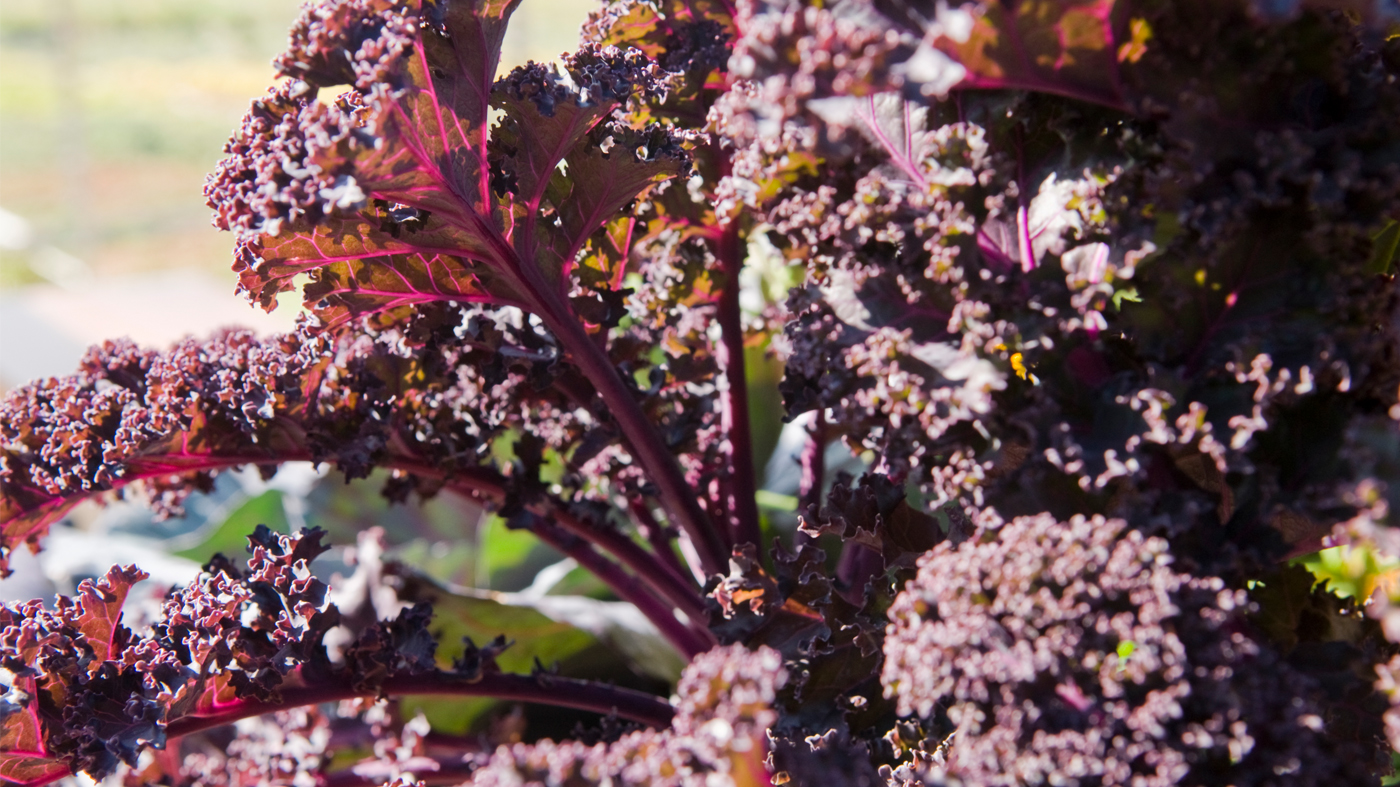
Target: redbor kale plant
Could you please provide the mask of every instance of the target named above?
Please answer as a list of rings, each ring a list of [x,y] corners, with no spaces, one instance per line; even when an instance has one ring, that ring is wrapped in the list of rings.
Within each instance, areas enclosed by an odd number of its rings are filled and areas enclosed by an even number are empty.
[[[266,308],[300,287],[308,315],[295,333],[266,340],[236,330],[157,352],[117,340],[91,350],[76,374],[10,391],[0,408],[3,549],[40,548],[49,527],[82,500],[138,492],[167,511],[229,469],[317,462],[356,480],[378,472],[394,502],[464,495],[577,562],[688,664],[675,685],[618,666],[534,660],[547,627],[491,630],[540,611],[454,592],[379,554],[375,532],[361,538],[353,592],[329,586],[310,566],[329,546],[322,531],[252,533],[246,560],[220,556],[167,595],[153,624],[129,629],[121,609],[141,569],[116,567],[69,598],[0,608],[0,778],[36,786],[76,773],[134,784],[823,785],[1363,785],[1390,779],[1400,735],[1400,549],[1390,523],[1400,492],[1400,8],[1391,0],[1009,0],[984,2],[613,0],[592,14],[578,49],[558,62],[496,73],[511,0],[325,0],[304,10],[277,65],[285,79],[253,104],[205,189],[218,226],[233,233],[241,292]],[[773,467],[801,469],[794,517],[760,487],[754,409],[774,368],[788,427]],[[506,709],[462,736],[434,725],[472,701]],[[411,715],[401,697],[436,702],[437,715]]]

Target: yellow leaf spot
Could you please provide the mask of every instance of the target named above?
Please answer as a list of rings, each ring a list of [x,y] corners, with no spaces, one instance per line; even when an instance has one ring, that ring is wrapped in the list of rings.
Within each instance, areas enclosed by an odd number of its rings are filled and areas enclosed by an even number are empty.
[[[1139,18],[1130,20],[1131,40],[1120,46],[1117,54],[1119,62],[1124,62],[1137,63],[1147,51],[1146,43],[1153,38],[1152,28],[1146,19]]]
[[[1028,370],[1024,362],[1022,353],[1017,352],[1010,355],[1010,363],[1013,369],[1021,379],[1028,379]]]

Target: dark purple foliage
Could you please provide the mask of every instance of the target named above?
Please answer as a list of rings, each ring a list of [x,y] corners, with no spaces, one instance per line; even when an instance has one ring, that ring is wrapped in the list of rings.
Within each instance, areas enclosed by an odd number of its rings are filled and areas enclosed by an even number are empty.
[[[205,189],[218,226],[234,233],[241,292],[265,308],[300,285],[310,315],[293,334],[265,340],[237,331],[155,352],[117,341],[92,350],[76,375],[23,386],[0,402],[0,558],[42,539],[80,500],[139,492],[169,512],[225,469],[306,461],[334,465],[350,480],[387,472],[386,496],[400,502],[465,495],[576,561],[688,663],[671,704],[579,662],[517,675],[497,664],[509,642],[443,642],[445,592],[402,565],[363,580],[390,605],[339,610],[309,567],[323,535],[254,532],[247,569],[221,557],[168,598],[153,626],[133,633],[119,621],[136,569],[115,569],[71,600],[1,609],[0,777],[35,787],[74,772],[161,784],[707,784],[1379,784],[1400,741],[1399,572],[1343,598],[1288,561],[1347,538],[1375,562],[1400,557],[1388,520],[1400,499],[1400,9],[1391,1],[1024,0],[1003,2],[604,2],[571,56],[496,73],[513,1],[327,0],[304,10],[277,65],[285,80],[253,104]],[[451,735],[381,699],[434,694],[494,698],[601,714],[564,741],[523,710]],[[795,489],[759,491],[764,433],[781,416],[802,478]],[[798,499],[796,517],[769,507],[778,491]]]
[[[1245,590],[1227,590],[1222,579],[1176,574],[1165,540],[1126,530],[1122,521],[1077,517],[1066,523],[1044,514],[1010,521],[992,539],[973,538],[956,547],[940,546],[922,559],[918,576],[891,606],[882,681],[894,695],[901,714],[939,720],[928,736],[946,744],[941,751],[916,751],[905,767],[927,779],[985,785],[1038,783],[1057,775],[1084,784],[1268,784],[1284,776],[1288,784],[1364,783],[1371,768],[1363,748],[1342,746],[1320,734],[1325,726],[1317,701],[1322,688],[1287,665],[1273,649],[1241,631],[1249,603]]]

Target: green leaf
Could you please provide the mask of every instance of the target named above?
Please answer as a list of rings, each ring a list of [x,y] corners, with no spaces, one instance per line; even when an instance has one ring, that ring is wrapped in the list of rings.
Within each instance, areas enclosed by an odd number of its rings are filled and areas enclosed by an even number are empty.
[[[260,523],[279,533],[290,534],[291,530],[283,503],[283,492],[276,490],[268,490],[260,494],[247,499],[218,523],[209,523],[212,527],[206,538],[196,545],[175,551],[171,554],[206,564],[217,552],[232,557],[244,555],[248,536]]]
[[[476,573],[476,549],[473,543],[466,541],[442,540],[434,541],[418,537],[387,553],[390,559],[413,566],[437,582],[447,585],[471,586],[475,584]]]
[[[566,675],[591,677],[609,674],[615,679],[627,675],[625,663],[617,652],[601,643],[594,635],[566,622],[555,620],[532,608],[502,603],[484,591],[480,596],[451,593],[436,586],[418,592],[433,604],[434,614],[430,630],[440,644],[437,653],[439,665],[446,668],[464,652],[464,637],[481,646],[501,635],[513,644],[495,659],[502,672],[529,673],[539,663],[549,669],[558,664]],[[473,699],[430,697],[405,697],[403,703],[407,715],[421,710],[436,731],[452,734],[465,734],[475,729],[498,703],[490,698]]]
[[[1283,652],[1288,653],[1301,641],[1338,641],[1359,645],[1369,636],[1367,618],[1356,616],[1356,606],[1327,589],[1296,560],[1267,576],[1250,591],[1250,599],[1257,607],[1251,617],[1254,624]]]
[[[798,500],[795,496],[781,494],[767,490],[760,489],[755,494],[757,504],[763,508],[780,511],[793,512],[797,510]]]
[[[388,471],[376,470],[368,478],[348,483],[338,474],[329,474],[318,481],[308,494],[305,503],[309,519],[316,525],[328,531],[328,540],[337,543],[353,543],[359,533],[375,526],[383,528],[387,544],[391,547],[405,546],[420,538],[429,545],[441,542],[462,543],[465,534],[469,539],[471,525],[480,516],[481,508],[477,502],[455,495],[439,495],[412,505],[393,504],[381,494],[382,487],[392,477]],[[469,578],[462,583],[471,585],[474,580]]]
[[[1369,272],[1377,274],[1386,274],[1391,272],[1400,260],[1400,221],[1390,220],[1373,238],[1373,251],[1368,268]]]
[[[478,530],[477,586],[507,589],[511,583],[504,583],[504,575],[518,573],[514,570],[524,568],[530,563],[537,563],[541,566],[558,561],[558,557],[552,550],[548,550],[550,556],[538,555],[547,549],[534,534],[527,530],[509,528],[504,519],[493,514],[484,518]],[[530,570],[529,575],[533,576],[535,572]]]
[[[1343,545],[1326,549],[1295,559],[1293,563],[1303,566],[1314,576],[1319,584],[1324,584],[1336,595],[1342,598],[1368,599],[1379,586],[1388,591],[1396,587],[1400,574],[1400,559],[1386,555],[1368,545]]]
[[[1119,662],[1118,670],[1120,673],[1126,670],[1128,661],[1136,650],[1136,643],[1131,640],[1123,640],[1117,645],[1116,652]]]
[[[1392,787],[1395,785],[1400,785],[1400,751],[1392,751],[1391,756],[1392,770],[1391,774],[1383,777],[1381,783],[1385,787]]]
[[[566,596],[576,596],[608,601],[616,600],[616,596],[611,589],[589,570],[582,567],[577,567],[571,570],[549,589],[549,595]]]
[[[1113,294],[1112,299],[1115,309],[1121,311],[1123,302],[1141,303],[1143,300],[1136,288],[1131,288],[1116,290]]]
[[[524,607],[507,605],[488,598],[444,593],[433,599],[434,611],[432,630],[442,644],[438,652],[440,659],[446,659],[444,666],[450,666],[450,660],[463,654],[463,637],[469,637],[476,643],[486,643],[500,635],[515,643],[496,659],[504,672],[529,672],[536,659],[548,666],[565,660],[582,650],[597,643],[595,638],[567,623],[553,620],[538,611]]]

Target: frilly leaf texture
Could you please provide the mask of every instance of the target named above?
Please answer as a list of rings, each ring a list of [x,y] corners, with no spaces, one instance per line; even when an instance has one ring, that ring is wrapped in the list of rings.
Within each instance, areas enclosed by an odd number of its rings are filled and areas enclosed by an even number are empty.
[[[548,310],[569,290],[570,268],[593,234],[644,189],[684,172],[687,155],[664,128],[633,127],[608,118],[639,94],[660,90],[663,76],[644,54],[607,47],[580,50],[559,67],[530,64],[496,83],[501,37],[516,3],[475,3],[464,0],[395,3],[354,1],[307,8],[294,33],[292,50],[278,60],[280,71],[291,80],[254,105],[205,190],[220,227],[239,231],[240,288],[268,309],[278,293],[297,288],[296,276],[308,276],[304,300],[326,328],[369,315],[390,323],[401,320],[414,304],[437,302],[513,304]],[[320,88],[344,84],[354,88],[329,105],[317,101]],[[487,129],[492,107],[503,113],[496,129]]]

